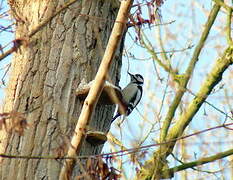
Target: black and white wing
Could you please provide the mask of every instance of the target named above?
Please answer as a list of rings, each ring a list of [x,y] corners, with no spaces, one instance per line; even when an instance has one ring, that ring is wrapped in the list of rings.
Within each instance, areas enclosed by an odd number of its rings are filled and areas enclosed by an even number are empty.
[[[139,74],[134,74],[136,75],[131,74],[128,72],[131,78],[131,82],[122,90],[122,96],[123,100],[125,103],[127,107],[127,110],[125,115],[128,116],[133,110],[137,105],[141,99],[143,90],[142,88],[144,81],[143,77]],[[118,111],[116,115],[113,117],[112,122],[121,115],[119,111]]]
[[[122,91],[123,97],[128,106],[126,115],[129,115],[137,105],[141,99],[142,95],[142,91],[143,91],[141,86],[134,84],[133,85],[131,84],[128,88],[128,86]]]

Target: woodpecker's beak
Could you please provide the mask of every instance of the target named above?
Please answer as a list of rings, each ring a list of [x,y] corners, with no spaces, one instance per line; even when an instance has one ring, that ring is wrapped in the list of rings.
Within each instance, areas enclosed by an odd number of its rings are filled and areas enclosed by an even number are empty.
[[[133,76],[133,74],[129,73],[130,72],[126,72],[131,76]]]

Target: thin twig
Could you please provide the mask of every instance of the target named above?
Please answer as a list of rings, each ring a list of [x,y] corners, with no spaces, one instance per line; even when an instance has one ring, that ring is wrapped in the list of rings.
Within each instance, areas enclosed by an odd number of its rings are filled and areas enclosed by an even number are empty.
[[[71,157],[65,156],[67,157],[51,156],[40,156],[22,155],[16,155],[4,154],[0,154],[0,157],[6,158],[10,158],[29,159],[37,159],[48,160],[52,159],[56,160],[73,159],[73,160],[80,159],[84,159],[93,158],[95,159],[99,157],[107,158],[111,157],[115,156],[114,157],[127,155],[133,153],[135,153],[135,151],[144,151],[150,148],[159,146],[167,144],[172,142],[181,140],[201,134],[214,130],[221,128],[225,128],[228,130],[226,127],[233,126],[233,123],[226,123],[228,124],[223,124],[199,131],[193,133],[188,135],[182,136],[173,140],[168,141],[161,143],[155,143],[147,145],[134,148],[125,149],[118,151],[109,153],[105,153],[96,155],[92,155],[80,156]]]

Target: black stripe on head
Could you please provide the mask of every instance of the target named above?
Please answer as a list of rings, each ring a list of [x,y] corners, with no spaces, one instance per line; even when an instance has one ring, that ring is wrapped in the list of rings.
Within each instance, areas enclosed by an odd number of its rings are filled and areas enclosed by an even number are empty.
[[[139,74],[135,74],[133,77],[135,81],[139,84],[143,84],[144,82],[144,78]]]

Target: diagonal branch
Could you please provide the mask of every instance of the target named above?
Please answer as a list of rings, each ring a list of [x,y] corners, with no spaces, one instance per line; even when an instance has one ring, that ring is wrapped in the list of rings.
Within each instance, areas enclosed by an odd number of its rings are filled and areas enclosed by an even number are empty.
[[[233,41],[231,35],[231,29],[232,31],[231,26],[232,12],[233,11],[232,8],[229,8],[227,11],[227,18],[226,29],[226,33],[227,41],[229,45],[233,45]]]
[[[161,131],[161,136],[160,134],[161,140],[161,142],[165,140],[167,135],[168,130],[170,126],[172,119],[174,116],[176,110],[185,92],[186,87],[193,72],[196,64],[198,62],[200,53],[202,49],[209,34],[211,28],[213,24],[220,9],[220,6],[216,4],[215,4],[210,13],[207,21],[205,25],[205,29],[204,29],[198,44],[197,45],[195,49],[192,57],[188,67],[184,75],[180,75],[182,76],[177,75],[177,79],[175,80],[179,81],[180,85],[179,89],[175,96],[167,114],[164,121]]]
[[[201,106],[205,101],[208,96],[216,85],[221,81],[222,77],[222,76],[225,71],[233,62],[233,55],[232,57],[233,51],[233,47],[231,46],[225,50],[224,55],[215,62],[211,71],[208,75],[206,79],[201,86],[201,87],[195,98],[194,98],[188,106],[186,112],[182,114],[182,115],[179,120],[172,128],[169,132],[168,137],[167,135],[167,140],[170,140],[178,137],[182,135],[185,129]],[[174,146],[175,145],[171,145],[170,149]],[[166,153],[171,152],[171,149],[170,150]]]
[[[202,158],[198,160],[192,162],[186,163],[183,164],[172,168],[166,169],[163,171],[162,172],[163,175],[162,176],[170,175],[170,177],[165,177],[167,178],[171,178],[175,172],[178,172],[186,169],[191,168],[208,163],[221,159],[228,156],[233,155],[233,149],[232,149],[222,152],[216,154],[211,156]],[[165,178],[164,176],[163,178]]]
[[[85,129],[89,123],[91,118],[92,113],[94,110],[100,95],[103,89],[104,83],[107,77],[108,71],[110,66],[116,50],[121,40],[126,24],[128,18],[128,14],[132,4],[134,0],[126,0],[121,2],[120,8],[116,20],[108,43],[102,60],[92,86],[87,97],[84,102],[82,110],[78,120],[74,134],[71,141],[71,144],[68,150],[67,157],[75,157],[79,153],[83,140],[85,136]],[[67,159],[64,163],[59,178],[60,180],[69,179],[73,168],[74,163],[74,159]],[[125,22],[123,23],[116,23],[118,22]]]

